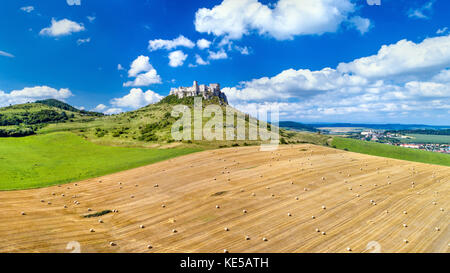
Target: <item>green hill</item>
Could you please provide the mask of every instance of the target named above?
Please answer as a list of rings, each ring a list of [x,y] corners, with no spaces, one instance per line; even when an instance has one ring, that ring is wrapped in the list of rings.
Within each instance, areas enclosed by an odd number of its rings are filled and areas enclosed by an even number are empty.
[[[0,137],[17,137],[35,134],[38,130],[50,124],[72,122],[85,122],[92,121],[95,117],[101,115],[97,113],[83,112],[64,103],[53,100],[49,100],[42,103],[31,103],[21,104],[0,108]]]
[[[334,137],[332,143],[333,147],[350,151],[355,152],[372,155],[404,160],[433,164],[448,166],[450,166],[450,155],[418,150],[407,148],[372,142],[338,137]]]
[[[138,146],[145,147],[157,145],[190,145],[199,146],[205,148],[212,148],[261,144],[260,140],[239,140],[205,141],[207,140],[175,141],[171,135],[171,128],[177,118],[172,117],[171,113],[174,106],[180,104],[188,106],[191,111],[191,117],[194,118],[193,109],[194,97],[189,97],[180,99],[175,96],[167,96],[158,103],[149,105],[134,111],[122,113],[117,115],[98,117],[91,121],[87,122],[82,121],[51,124],[37,131],[42,134],[61,131],[71,131],[93,142],[106,145],[127,146]],[[210,100],[203,100],[203,109],[210,105],[220,105],[224,114],[224,136],[224,140],[226,128],[233,128],[233,132],[237,135],[236,125],[240,122],[244,123],[246,128],[246,139],[248,139],[249,128],[253,128],[259,124],[257,120],[248,115],[233,109],[235,115],[234,124],[227,124],[225,116],[225,109],[226,105],[217,98]],[[315,134],[308,135],[297,132],[293,132],[284,130],[280,130],[281,138],[283,143],[313,143],[321,145],[326,144],[329,137]],[[210,118],[203,118],[203,126],[212,119]]]
[[[78,113],[88,116],[102,116],[105,114],[96,112],[81,110],[80,110],[68,104],[55,99],[48,99],[44,100],[39,100],[34,103],[36,103],[43,104],[52,107],[58,108],[62,110]]]

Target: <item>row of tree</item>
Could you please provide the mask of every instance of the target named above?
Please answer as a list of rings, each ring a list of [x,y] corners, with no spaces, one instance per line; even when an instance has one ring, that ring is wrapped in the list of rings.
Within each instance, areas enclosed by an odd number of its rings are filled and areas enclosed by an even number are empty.
[[[67,112],[58,112],[53,110],[49,110],[45,109],[47,110],[43,110],[35,112],[26,112],[18,114],[12,114],[8,115],[0,114],[0,126],[4,126],[19,125],[23,124],[28,125],[47,123],[61,122],[66,121],[70,118],[74,118],[74,113],[67,115]]]

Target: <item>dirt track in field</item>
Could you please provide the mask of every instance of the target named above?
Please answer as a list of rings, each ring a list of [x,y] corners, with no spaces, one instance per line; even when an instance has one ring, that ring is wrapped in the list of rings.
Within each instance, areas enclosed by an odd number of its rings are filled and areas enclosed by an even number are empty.
[[[261,152],[258,147],[232,148],[196,153],[147,166],[102,177],[48,188],[6,192],[0,192],[0,252],[70,252],[69,242],[79,242],[82,252],[224,252],[224,248],[231,252],[423,252],[450,252],[449,210],[450,206],[450,168],[358,154],[312,145],[286,145],[273,152]],[[99,217],[85,218],[81,216],[109,209],[117,211]]]

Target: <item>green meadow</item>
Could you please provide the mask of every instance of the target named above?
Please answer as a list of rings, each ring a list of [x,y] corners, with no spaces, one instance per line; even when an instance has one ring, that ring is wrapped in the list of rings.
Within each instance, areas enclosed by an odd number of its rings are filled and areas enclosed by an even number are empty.
[[[340,149],[344,149],[349,151],[377,156],[385,157],[403,160],[413,161],[417,162],[441,165],[446,166],[450,166],[450,155],[432,152],[430,152],[401,147],[378,143],[338,137],[334,137],[332,143],[333,147]]]
[[[423,143],[427,144],[431,143],[436,144],[450,144],[450,135],[437,135],[417,134],[408,134],[406,135],[411,137],[413,138],[401,139],[399,140],[403,143]]]
[[[17,138],[0,138],[0,190],[6,190],[23,189],[44,187],[63,183],[82,180],[137,167],[161,161],[178,156],[200,151],[202,149],[197,147],[189,148],[170,148],[162,149],[117,147],[97,145],[69,132],[54,133]]]

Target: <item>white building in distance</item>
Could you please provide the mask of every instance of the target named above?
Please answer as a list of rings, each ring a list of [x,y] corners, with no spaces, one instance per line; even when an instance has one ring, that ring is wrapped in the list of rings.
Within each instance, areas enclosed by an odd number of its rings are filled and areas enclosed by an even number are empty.
[[[211,99],[214,97],[218,97],[223,100],[224,103],[228,104],[227,98],[225,94],[226,93],[221,92],[220,87],[221,86],[217,83],[209,84],[209,86],[203,84],[199,85],[197,81],[194,81],[192,87],[184,87],[172,88],[169,95],[175,95],[179,98],[181,98],[193,96],[201,96],[205,99]]]

